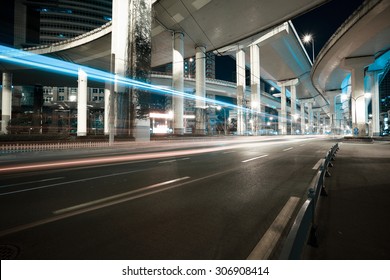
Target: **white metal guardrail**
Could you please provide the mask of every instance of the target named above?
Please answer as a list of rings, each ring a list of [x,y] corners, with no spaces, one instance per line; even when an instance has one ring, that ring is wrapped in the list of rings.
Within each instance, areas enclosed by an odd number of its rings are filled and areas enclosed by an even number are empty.
[[[334,159],[339,147],[337,142],[327,153],[310,184],[308,191],[308,197],[301,207],[293,224],[283,246],[279,259],[284,260],[295,260],[300,259],[304,248],[307,244],[315,247],[318,246],[316,235],[316,231],[317,227],[315,219],[316,211],[316,207],[320,196],[326,196],[325,185],[325,177],[329,177],[330,175],[328,168],[333,166],[332,162]]]
[[[88,142],[68,142],[60,143],[62,142],[54,143],[27,143],[5,144],[0,144],[0,154],[12,153],[23,152],[40,151],[57,150],[71,149],[84,148],[91,148],[108,147],[109,143],[107,141],[103,142],[96,142],[90,141]]]

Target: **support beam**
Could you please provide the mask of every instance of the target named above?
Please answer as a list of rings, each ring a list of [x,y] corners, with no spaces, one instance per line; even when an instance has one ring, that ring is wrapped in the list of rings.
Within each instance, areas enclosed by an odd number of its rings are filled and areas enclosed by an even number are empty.
[[[326,127],[327,125],[326,118],[324,115],[322,122],[322,134],[325,134],[326,132]]]
[[[197,46],[196,49],[196,105],[195,112],[196,116],[195,123],[195,134],[202,135],[206,135],[206,115],[205,110],[206,106],[205,102],[206,90],[206,47],[202,46]]]
[[[296,126],[296,122],[298,118],[298,116],[296,112],[296,84],[297,86],[299,82],[298,78],[286,81],[278,82],[278,85],[282,88],[282,92],[285,94],[281,94],[281,102],[287,103],[286,102],[286,87],[290,87],[290,91],[291,97],[290,102],[291,100],[291,108],[290,112],[291,120],[291,124],[290,131],[291,135],[295,134]],[[285,108],[285,113],[286,119],[285,117],[286,123],[286,135],[287,133],[287,113]],[[282,110],[283,110],[283,106],[282,105]],[[283,111],[282,112],[283,115]]]
[[[335,131],[339,131],[339,127],[337,127],[336,118],[337,114],[336,113],[337,108],[336,107],[336,97],[342,93],[340,90],[335,90],[337,91],[329,91],[325,92],[325,93],[328,98],[330,105],[330,116],[329,114],[330,120],[330,124],[331,133],[334,134],[337,132]]]
[[[104,97],[104,135],[109,135],[109,117],[110,99],[111,92],[110,89],[110,83],[105,82]]]
[[[180,32],[175,32],[174,35],[173,53],[172,78],[172,86],[173,90],[180,92],[184,92],[184,34]],[[180,135],[184,135],[184,124],[183,120],[184,104],[184,100],[183,96],[175,95],[173,98],[173,110],[174,114],[173,125],[174,134]]]
[[[320,134],[321,132],[320,133],[321,125],[321,119],[320,117],[321,113],[321,109],[317,109],[315,110],[316,114],[316,134]]]
[[[2,112],[1,131],[2,133],[7,134],[8,132],[7,127],[12,115],[12,74],[10,73],[4,72],[2,76]]]
[[[300,106],[301,122],[301,134],[304,135],[306,131],[306,127],[305,114],[305,103],[302,99],[300,102],[301,105]]]
[[[86,136],[87,134],[87,74],[81,69],[79,69],[78,74],[78,87],[77,108],[77,136]]]
[[[113,0],[112,9],[112,19],[111,52],[111,57],[114,58],[114,62],[111,62],[114,67],[113,73],[119,77],[127,77],[128,75],[127,71],[130,67],[130,59],[128,51],[128,47],[131,39],[130,23],[131,17],[131,11],[130,0]],[[113,93],[118,97],[117,104],[115,104],[115,109],[117,117],[115,120],[116,133],[124,135],[128,135],[130,110],[129,97],[129,93],[127,88],[121,84],[115,82]],[[128,27],[130,28],[123,28]]]
[[[283,129],[282,114],[282,110],[280,109],[276,109],[278,113],[278,119],[277,117],[278,123],[278,134],[282,134]]]
[[[307,101],[308,109],[308,124],[309,128],[308,130],[309,134],[312,134],[313,132],[313,105],[314,101],[309,101],[308,103]]]
[[[244,109],[246,80],[245,65],[245,54],[244,50],[241,49],[237,51],[236,56],[236,62],[237,84],[237,107],[238,105],[237,114],[237,134],[240,135],[244,135],[245,131],[245,126]]]
[[[259,134],[259,130],[261,126],[261,103],[260,80],[260,51],[259,46],[255,44],[250,46],[251,72],[251,101],[252,123],[252,132],[255,136]]]
[[[127,77],[146,83],[150,82],[151,60],[151,27],[152,15],[151,0],[113,0],[112,18],[111,53],[114,57],[114,72],[119,78],[123,77]],[[129,136],[133,136],[136,141],[150,141],[150,124],[148,120],[150,100],[150,92],[134,87],[129,87],[116,83],[115,88],[113,92],[117,100],[116,109],[116,133]]]
[[[291,126],[290,131],[291,129],[291,135],[295,135],[296,133],[296,123],[298,119],[297,109],[296,104],[296,85],[292,85],[290,88],[291,98]]]
[[[281,85],[281,107],[279,120],[280,122],[280,134],[285,135],[287,134],[287,121],[286,102],[286,87],[285,85]]]
[[[380,120],[379,91],[379,77],[384,73],[381,71],[376,71],[374,72],[369,72],[368,74],[370,77],[370,83],[372,103],[371,102],[372,108],[372,124],[370,132],[370,136],[380,136]]]
[[[366,113],[366,102],[364,94],[364,75],[365,68],[374,62],[374,56],[367,56],[365,57],[358,57],[346,58],[342,60],[341,67],[350,71],[351,71],[351,97],[352,111],[351,109],[352,117],[352,127],[354,136],[361,137],[367,136],[367,132],[366,121],[367,118]]]

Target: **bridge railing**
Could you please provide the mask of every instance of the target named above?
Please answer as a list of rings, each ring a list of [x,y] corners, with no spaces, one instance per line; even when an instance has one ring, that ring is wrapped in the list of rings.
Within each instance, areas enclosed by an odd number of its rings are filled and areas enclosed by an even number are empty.
[[[108,141],[102,142],[87,141],[89,142],[69,142],[59,143],[61,142],[55,143],[25,143],[19,144],[21,143],[9,144],[0,144],[0,154],[14,153],[23,152],[44,151],[55,150],[74,149],[83,148],[91,148],[108,147],[110,143],[106,142]]]
[[[317,227],[315,220],[317,204],[320,196],[327,196],[325,188],[325,177],[330,177],[329,167],[333,166],[332,162],[339,148],[338,142],[326,153],[326,155],[322,160],[321,164],[309,185],[308,194],[307,198],[301,207],[289,232],[281,252],[279,259],[283,260],[290,259],[288,260],[300,259],[306,244],[317,248],[318,242],[316,233]]]

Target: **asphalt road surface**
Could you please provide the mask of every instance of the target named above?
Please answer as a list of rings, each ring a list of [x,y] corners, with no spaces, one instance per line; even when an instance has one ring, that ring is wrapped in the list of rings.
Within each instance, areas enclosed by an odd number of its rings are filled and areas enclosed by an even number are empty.
[[[22,259],[179,259],[247,259],[256,247],[262,250],[275,251],[275,242],[263,236],[276,237],[270,231],[284,209],[290,218],[303,201],[318,162],[337,140],[321,137],[292,136],[288,137],[238,137],[142,144],[132,143],[112,148],[83,150],[55,151],[2,155],[0,163],[0,248],[7,248],[13,252],[13,258]]]

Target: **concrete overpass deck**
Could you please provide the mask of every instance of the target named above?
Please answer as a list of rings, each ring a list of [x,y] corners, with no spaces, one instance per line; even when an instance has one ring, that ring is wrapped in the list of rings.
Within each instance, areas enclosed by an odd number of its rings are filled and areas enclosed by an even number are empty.
[[[153,3],[154,17],[152,28],[152,67],[161,65],[172,61],[172,31],[179,31],[184,33],[185,57],[192,57],[195,52],[195,46],[202,45],[206,46],[206,51],[214,51],[219,55],[230,55],[232,50],[237,48],[248,49],[249,45],[255,43],[260,46],[261,64],[261,77],[277,86],[278,82],[297,78],[301,81],[297,86],[297,99],[315,98],[318,104],[314,107],[320,107],[327,111],[327,102],[314,88],[309,78],[311,63],[291,23],[286,21],[320,5],[327,1],[321,0],[314,1],[298,0],[280,3],[265,1],[248,0],[237,2],[229,2],[218,0],[201,0],[180,2],[168,0],[160,0]],[[66,61],[102,70],[108,71],[110,63],[112,26],[111,22],[104,26],[75,38],[48,46],[25,49],[33,53],[47,55]],[[73,77],[62,76],[53,74],[49,77],[37,69],[26,70],[26,67],[17,67],[2,63],[2,68],[13,71],[13,84],[29,84],[60,85],[64,84],[76,86],[77,80]],[[249,62],[249,51],[245,61]]]

